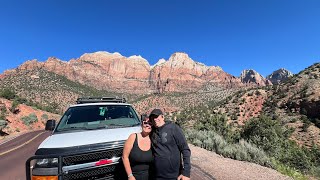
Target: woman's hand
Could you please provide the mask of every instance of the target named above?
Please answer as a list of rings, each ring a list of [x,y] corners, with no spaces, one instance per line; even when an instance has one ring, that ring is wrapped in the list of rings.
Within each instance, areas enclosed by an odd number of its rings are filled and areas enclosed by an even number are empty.
[[[127,179],[130,180],[135,180],[137,179],[133,176],[131,176]]]

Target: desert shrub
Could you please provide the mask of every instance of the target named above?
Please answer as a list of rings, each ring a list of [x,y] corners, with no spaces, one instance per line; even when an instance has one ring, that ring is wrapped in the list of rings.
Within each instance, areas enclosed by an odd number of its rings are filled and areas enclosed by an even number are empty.
[[[290,122],[292,123],[296,123],[297,121],[297,119],[296,118],[292,118]]]
[[[302,128],[303,132],[307,132],[308,128],[310,127],[311,123],[310,122],[308,123],[303,123]]]
[[[25,125],[29,126],[29,125],[33,123],[38,122],[38,119],[36,115],[34,114],[36,113],[32,113],[27,116],[25,116],[21,118]]]
[[[274,164],[274,168],[279,172],[283,174],[287,175],[291,177],[293,177],[293,179],[302,180],[308,180],[308,178],[296,169],[288,166],[289,165],[286,165],[280,162],[273,158],[271,159],[273,166]]]
[[[263,94],[258,90],[256,90],[255,93],[255,95],[259,96]]]
[[[200,147],[208,150],[213,151],[225,157],[232,158],[238,160],[252,162],[262,165],[270,167],[272,166],[271,162],[269,158],[263,150],[258,148],[254,145],[243,140],[236,143],[230,143],[217,133],[213,131],[208,131],[206,130],[200,131],[189,129],[185,131],[187,140],[193,144]]]
[[[4,106],[2,107],[0,107],[0,120],[5,120],[6,119],[7,111],[6,107]]]
[[[288,140],[293,131],[294,130],[281,125],[278,120],[272,120],[270,117],[262,116],[261,117],[252,119],[246,123],[244,128],[240,136],[251,143],[255,144],[258,148],[262,148],[266,152],[268,156],[273,157],[278,161],[283,164],[291,168],[297,169],[299,171],[305,173],[310,173],[312,169],[317,169],[319,166],[317,157],[320,153],[318,155],[319,147],[312,151],[304,147],[299,147],[294,141]]]
[[[10,111],[12,112],[16,112],[15,111],[17,107],[20,103],[15,99],[14,99],[11,105]]]
[[[283,130],[281,125],[280,124],[277,120],[272,120],[269,118],[265,116],[260,116],[260,118],[255,118],[248,121],[245,125],[241,134],[241,137],[245,139],[249,142],[256,144],[259,147],[263,149],[267,152],[270,152],[270,154],[277,155],[279,152],[278,148],[281,144],[284,138],[284,130]]]
[[[0,119],[0,130],[6,127],[8,123],[4,120]]]
[[[7,88],[6,88],[0,91],[0,97],[2,97],[10,100],[15,98],[16,97],[16,93],[13,91]]]
[[[234,112],[231,116],[232,121],[233,120],[237,120],[238,118],[237,114],[235,113]]]
[[[42,114],[41,119],[44,120],[48,120],[48,115],[46,114]]]

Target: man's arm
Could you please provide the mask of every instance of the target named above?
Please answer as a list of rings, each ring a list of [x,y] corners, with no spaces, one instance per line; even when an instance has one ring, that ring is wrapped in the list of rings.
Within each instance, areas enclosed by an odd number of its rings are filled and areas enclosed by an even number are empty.
[[[183,176],[190,177],[190,172],[191,168],[190,159],[191,153],[190,148],[189,148],[186,140],[182,130],[178,125],[174,125],[175,127],[173,133],[173,135],[177,144],[178,147],[183,157],[183,167],[182,174]]]

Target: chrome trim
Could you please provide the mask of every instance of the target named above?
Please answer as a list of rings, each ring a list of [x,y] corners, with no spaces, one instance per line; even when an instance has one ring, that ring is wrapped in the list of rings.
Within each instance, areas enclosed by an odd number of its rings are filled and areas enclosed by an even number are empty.
[[[68,166],[66,166],[62,167],[62,171],[64,174],[68,174],[69,171],[77,170],[81,170],[90,169],[94,167],[102,167],[112,165],[120,163],[119,162],[120,157],[113,157],[115,158],[107,159],[102,159],[98,161],[94,162],[87,163],[74,165]],[[102,160],[112,160],[113,162],[111,163],[98,166],[94,165],[97,163]]]

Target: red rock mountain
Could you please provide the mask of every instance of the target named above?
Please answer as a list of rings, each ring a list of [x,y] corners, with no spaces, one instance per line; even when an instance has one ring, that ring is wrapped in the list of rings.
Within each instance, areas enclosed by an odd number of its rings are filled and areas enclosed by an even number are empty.
[[[256,85],[261,86],[272,85],[272,82],[270,80],[266,79],[261,75],[257,72],[254,70],[250,69],[248,70],[243,70],[240,76],[241,82],[248,84],[258,84]]]
[[[196,91],[207,85],[230,87],[236,87],[243,86],[241,80],[225,72],[219,66],[207,66],[193,60],[185,53],[175,53],[167,60],[161,59],[154,66],[150,66],[147,60],[139,56],[135,56],[125,57],[118,53],[110,53],[101,51],[93,53],[86,53],[79,58],[68,61],[63,61],[54,57],[50,57],[46,62],[39,62],[36,60],[29,60],[16,69],[6,71],[4,75],[12,73],[21,70],[32,70],[39,68],[67,77],[68,79],[100,89],[117,92],[138,93],[150,93],[175,92],[185,92]],[[255,83],[262,85],[267,84],[256,81]]]
[[[275,71],[271,74],[266,77],[266,79],[270,80],[273,84],[278,84],[283,82],[287,80],[288,78],[293,77],[293,74],[289,71],[283,68],[279,69]]]

